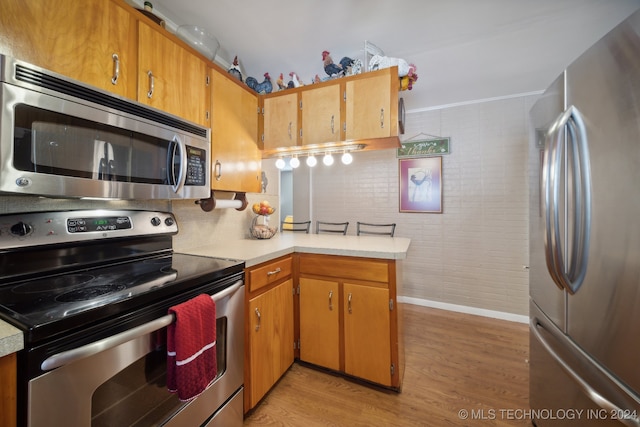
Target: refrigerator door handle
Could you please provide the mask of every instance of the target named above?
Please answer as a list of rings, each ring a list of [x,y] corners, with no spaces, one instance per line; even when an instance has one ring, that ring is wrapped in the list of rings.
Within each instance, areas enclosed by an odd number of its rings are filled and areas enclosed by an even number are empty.
[[[584,281],[588,262],[591,220],[591,182],[590,165],[586,127],[579,110],[575,106],[571,106],[560,115],[550,130],[550,135],[555,135],[545,155],[546,166],[544,183],[546,232],[545,243],[547,266],[552,277],[558,286],[564,288],[571,294],[575,294]],[[571,156],[566,160],[571,175],[567,182],[572,184],[573,210],[571,229],[572,237],[571,254],[569,254],[569,270],[565,266],[563,248],[559,224],[560,173],[565,147],[563,136],[566,136],[566,153]]]
[[[580,376],[553,348],[544,336],[540,333],[539,329],[545,329],[544,325],[536,318],[532,317],[530,323],[530,330],[535,337],[552,357],[569,376],[580,388],[595,404],[611,413],[618,414],[628,414],[628,417],[619,417],[618,421],[630,427],[640,427],[640,420],[637,416],[635,411],[631,410],[626,410],[616,405],[599,393]]]

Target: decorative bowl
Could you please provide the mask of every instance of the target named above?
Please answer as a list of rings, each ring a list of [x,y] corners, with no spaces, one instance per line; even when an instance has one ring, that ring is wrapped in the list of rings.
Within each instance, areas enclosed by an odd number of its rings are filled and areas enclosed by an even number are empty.
[[[250,228],[251,235],[255,238],[260,239],[269,239],[273,237],[277,232],[277,228],[264,225],[257,225]]]
[[[201,27],[193,25],[182,25],[178,27],[176,34],[184,41],[205,56],[213,61],[220,46],[219,41],[205,29]]]

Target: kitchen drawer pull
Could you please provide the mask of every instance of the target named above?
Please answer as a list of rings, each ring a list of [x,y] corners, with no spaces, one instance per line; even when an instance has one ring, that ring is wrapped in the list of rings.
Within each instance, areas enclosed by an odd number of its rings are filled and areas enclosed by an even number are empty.
[[[279,267],[275,269],[275,270],[267,272],[267,276],[270,276],[275,275],[281,272],[281,268]]]
[[[352,304],[351,306],[352,299],[352,295],[350,292],[348,295],[348,311],[351,315],[352,311]]]
[[[329,291],[329,310],[332,311],[333,309],[332,301],[333,291],[331,291],[333,290]]]
[[[384,112],[384,108],[381,108],[380,119],[380,127],[383,128],[384,128],[384,118],[385,120]]]
[[[147,96],[148,98],[152,98],[154,90],[154,78],[153,74],[151,70],[149,70],[147,74],[149,78],[149,91],[147,92]]]
[[[120,64],[119,57],[115,52],[112,56],[112,57],[114,64],[114,72],[111,81],[113,85],[116,85],[119,77],[120,71]]]
[[[261,323],[261,314],[258,308],[255,308],[255,313],[257,317],[257,323],[255,329],[257,331],[259,331]]]

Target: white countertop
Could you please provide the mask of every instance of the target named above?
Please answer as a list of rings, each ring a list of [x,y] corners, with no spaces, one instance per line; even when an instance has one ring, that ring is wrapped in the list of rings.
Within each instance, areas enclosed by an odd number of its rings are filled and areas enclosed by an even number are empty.
[[[277,233],[272,239],[246,239],[224,242],[218,242],[214,244],[191,249],[184,252],[197,255],[244,260],[247,268],[293,252],[362,257],[385,259],[404,259],[410,244],[410,239],[406,238],[379,236],[363,236],[319,234],[310,234],[291,232]]]
[[[16,352],[24,348],[24,340],[22,331],[9,324],[5,322],[0,320],[0,357]]]
[[[322,234],[307,234],[291,232],[277,233],[273,238],[264,240],[254,239],[249,239],[221,242],[188,250],[184,252],[196,255],[244,260],[247,268],[275,258],[295,252],[388,259],[404,259],[410,244],[410,239],[394,237],[360,236],[350,236]],[[22,331],[5,322],[0,321],[0,357],[21,350],[24,345]]]

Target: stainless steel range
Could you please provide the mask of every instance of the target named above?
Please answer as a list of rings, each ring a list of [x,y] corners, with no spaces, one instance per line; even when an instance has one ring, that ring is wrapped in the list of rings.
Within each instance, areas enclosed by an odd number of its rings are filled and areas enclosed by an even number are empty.
[[[172,251],[171,238],[179,230],[174,216],[166,212],[110,210],[88,210],[0,215],[0,317],[24,331],[25,347],[18,355],[18,424],[32,427],[57,425],[74,426],[216,426],[242,425],[243,377],[243,262],[176,253]],[[217,354],[218,375],[212,385],[194,400],[182,402],[166,388],[166,328],[173,320],[167,309],[203,293],[211,295],[216,305]]]

